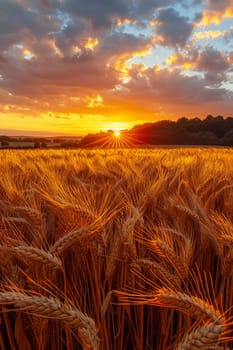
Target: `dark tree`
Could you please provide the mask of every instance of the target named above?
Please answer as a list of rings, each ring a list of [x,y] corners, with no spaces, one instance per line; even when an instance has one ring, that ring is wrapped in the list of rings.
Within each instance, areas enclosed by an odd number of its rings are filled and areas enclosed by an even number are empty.
[[[5,141],[2,141],[1,143],[1,147],[4,148],[10,147],[9,146],[9,142]]]

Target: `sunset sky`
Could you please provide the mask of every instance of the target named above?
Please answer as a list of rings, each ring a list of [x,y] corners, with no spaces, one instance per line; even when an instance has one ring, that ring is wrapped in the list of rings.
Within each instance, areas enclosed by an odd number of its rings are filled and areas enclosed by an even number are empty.
[[[166,119],[175,120],[183,116],[204,118],[207,114],[229,116],[233,116],[233,0],[0,0],[0,134],[17,134],[19,129],[21,134],[75,134],[79,135],[102,130],[131,128],[135,124]]]

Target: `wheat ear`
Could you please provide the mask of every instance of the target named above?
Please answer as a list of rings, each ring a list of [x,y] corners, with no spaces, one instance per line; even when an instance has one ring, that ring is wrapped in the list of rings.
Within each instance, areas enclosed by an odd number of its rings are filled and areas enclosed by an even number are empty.
[[[119,236],[117,236],[115,240],[114,244],[112,248],[111,253],[107,261],[107,265],[105,274],[106,278],[106,279],[111,280],[115,273],[117,265],[118,260],[120,259],[122,246],[122,242]]]
[[[16,211],[17,212],[24,214],[26,214],[35,224],[39,226],[41,223],[42,218],[41,216],[41,212],[39,210],[23,206],[13,206],[11,209]]]
[[[11,254],[16,255],[21,258],[29,259],[46,265],[49,269],[60,269],[62,268],[62,264],[61,260],[57,257],[46,251],[41,249],[29,246],[23,245],[15,247],[1,246],[0,247],[0,251],[5,252],[7,252]]]
[[[67,303],[61,303],[59,299],[41,296],[27,295],[21,292],[0,292],[0,305],[4,305],[13,304],[15,310],[22,311],[33,315],[34,316],[40,317],[48,319],[54,319],[59,320],[67,324],[73,328],[77,330],[82,342],[83,342],[84,349],[99,349],[99,339],[98,334],[94,320],[74,307]]]
[[[58,239],[55,244],[51,247],[50,252],[52,254],[59,255],[65,250],[69,248],[85,237],[88,237],[91,233],[90,234],[92,226],[84,226],[86,227],[81,227],[80,229],[72,231]]]
[[[137,259],[136,262],[147,271],[151,274],[153,278],[155,277],[157,278],[168,286],[172,288],[180,288],[180,279],[174,274],[173,274],[167,269],[160,264],[154,261],[152,261],[148,259]]]
[[[188,264],[184,261],[185,259],[180,256],[177,255],[167,244],[158,239],[151,241],[150,245],[153,250],[162,258],[167,260],[174,268],[176,273],[181,280],[185,279],[187,277],[188,273]]]
[[[166,307],[175,309],[189,315],[189,316],[206,321],[214,322],[218,325],[223,325],[224,319],[219,310],[217,310],[210,304],[204,300],[194,296],[188,296],[187,294],[180,292],[175,292],[166,288],[161,288],[156,295],[154,301],[155,304]]]
[[[183,339],[178,345],[175,350],[193,350],[197,349],[206,350],[216,349],[217,347],[222,333],[225,329],[225,327],[221,325],[218,325],[214,323],[209,323],[211,324],[205,324],[207,325],[197,327],[194,331],[185,335]]]

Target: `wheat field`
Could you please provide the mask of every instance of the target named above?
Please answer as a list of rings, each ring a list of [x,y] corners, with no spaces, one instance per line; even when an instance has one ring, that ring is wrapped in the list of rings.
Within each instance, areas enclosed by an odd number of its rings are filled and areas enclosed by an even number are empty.
[[[151,149],[69,150],[1,150],[0,155],[0,206],[1,210],[0,233],[0,345],[1,350],[89,349],[118,350],[128,349],[149,350],[233,349],[233,150],[208,148],[166,149],[156,148]]]

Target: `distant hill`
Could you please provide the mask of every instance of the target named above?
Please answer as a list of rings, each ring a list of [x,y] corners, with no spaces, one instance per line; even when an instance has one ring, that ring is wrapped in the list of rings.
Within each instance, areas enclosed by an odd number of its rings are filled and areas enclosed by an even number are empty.
[[[79,143],[79,147],[97,147],[126,146],[136,146],[141,144],[156,145],[210,145],[233,146],[233,118],[231,117],[225,118],[221,116],[213,117],[212,115],[208,115],[204,120],[197,118],[189,119],[185,117],[180,118],[178,121],[172,121],[166,120],[157,122],[138,125],[127,131],[122,131],[121,142],[120,140],[114,144],[114,134],[111,130],[105,133],[91,134],[86,135]]]

